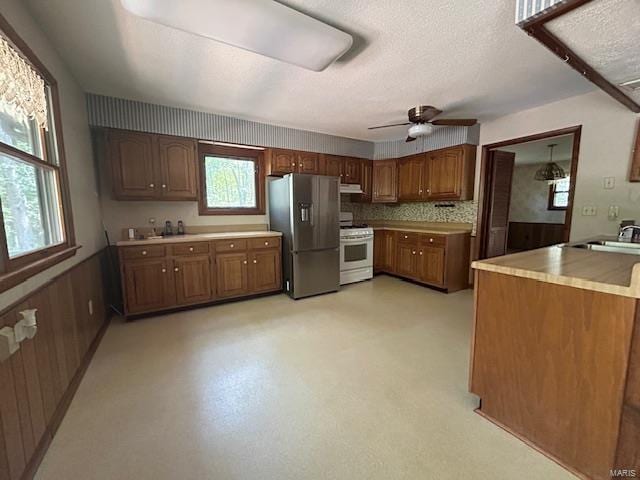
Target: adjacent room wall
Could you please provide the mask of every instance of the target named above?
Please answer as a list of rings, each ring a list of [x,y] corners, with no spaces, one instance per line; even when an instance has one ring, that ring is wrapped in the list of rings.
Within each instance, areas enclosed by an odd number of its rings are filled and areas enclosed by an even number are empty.
[[[630,183],[627,179],[638,116],[602,92],[596,91],[505,116],[483,124],[480,133],[480,146],[525,136],[573,126],[582,125],[582,129],[571,234],[572,241],[602,234],[616,234],[621,219],[636,219],[640,224],[640,183]],[[613,221],[607,220],[608,205],[618,205],[620,209],[620,219]],[[582,216],[582,206],[592,205],[597,207],[597,216]],[[604,189],[603,177],[615,177],[615,189]],[[478,190],[481,156],[479,148],[476,172],[476,199]]]
[[[565,220],[565,211],[561,210],[548,210],[549,186],[547,182],[534,180],[535,173],[543,164],[515,165],[513,176],[509,214],[509,222],[530,222],[563,224]],[[555,162],[562,167],[566,173],[570,171],[570,161],[559,161]]]
[[[33,277],[16,287],[0,294],[0,310],[39,287],[52,278],[92,255],[104,246],[101,222],[100,203],[98,197],[96,169],[94,165],[84,93],[23,5],[19,0],[4,0],[2,4],[2,14],[57,80],[60,96],[62,123],[73,214],[77,244],[83,246],[75,256]]]

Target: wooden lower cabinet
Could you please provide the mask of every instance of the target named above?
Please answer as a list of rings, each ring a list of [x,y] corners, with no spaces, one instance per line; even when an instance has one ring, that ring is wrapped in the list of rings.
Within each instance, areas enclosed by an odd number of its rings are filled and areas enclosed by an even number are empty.
[[[179,305],[187,305],[206,301],[210,299],[212,295],[211,282],[211,260],[209,255],[199,255],[195,256],[178,258],[174,259],[174,271],[176,291],[176,303]]]
[[[449,235],[437,235],[382,229],[376,229],[374,235],[374,270],[378,273],[386,273],[399,276],[447,290],[448,293],[468,288],[468,281],[470,257],[470,233],[464,233]]]
[[[246,252],[241,252],[237,253],[226,253],[216,255],[217,289],[217,295],[221,298],[238,296],[247,294],[249,290],[248,273],[248,256]]]
[[[175,304],[175,289],[172,260],[160,259],[136,260],[125,263],[123,267],[123,286],[128,313],[137,313],[162,309]]]
[[[228,239],[210,242],[204,241],[200,242],[121,247],[119,251],[126,315],[135,315],[212,302],[212,301],[278,291],[282,289],[281,257],[281,241],[279,237],[263,237]]]

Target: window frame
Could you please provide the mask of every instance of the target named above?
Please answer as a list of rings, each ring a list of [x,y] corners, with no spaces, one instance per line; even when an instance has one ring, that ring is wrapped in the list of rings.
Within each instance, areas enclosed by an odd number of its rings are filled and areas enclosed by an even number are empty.
[[[264,159],[264,150],[252,148],[246,148],[226,146],[204,143],[200,142],[198,145],[198,156],[200,184],[198,195],[199,215],[265,215],[265,182]],[[211,208],[207,204],[205,157],[212,155],[231,158],[244,158],[252,160],[255,166],[254,174],[256,197],[256,207],[248,208],[241,207],[225,208]]]
[[[557,206],[554,204],[555,200],[555,193],[569,193],[571,190],[571,184],[569,184],[569,188],[565,191],[565,190],[559,191],[561,192],[556,192],[557,183],[553,183],[549,185],[548,206],[547,210],[554,211],[566,211],[568,206]]]
[[[0,207],[0,292],[10,288],[32,276],[74,255],[78,248],[76,244],[64,145],[60,107],[60,100],[57,81],[26,43],[21,38],[4,17],[0,13],[0,31],[9,43],[32,68],[43,78],[48,89],[50,127],[52,135],[47,137],[41,127],[43,155],[44,160],[0,141],[0,152],[40,168],[53,171],[57,178],[58,196],[58,204],[60,211],[63,242],[10,258],[8,252],[4,220]],[[56,148],[55,156],[58,164],[46,162],[46,158],[51,158],[51,147]]]

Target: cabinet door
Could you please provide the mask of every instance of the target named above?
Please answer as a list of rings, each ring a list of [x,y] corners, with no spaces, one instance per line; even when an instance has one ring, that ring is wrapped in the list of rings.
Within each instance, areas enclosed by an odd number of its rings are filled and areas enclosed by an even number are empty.
[[[319,156],[317,153],[307,152],[300,152],[297,156],[296,168],[298,173],[311,174],[318,174],[320,170],[319,165]]]
[[[351,184],[359,184],[361,180],[361,160],[357,158],[344,158],[344,183]]]
[[[153,153],[153,134],[118,131],[109,131],[108,136],[109,157],[112,171],[113,191],[116,199],[151,199],[157,195],[159,191]]]
[[[127,306],[127,313],[131,314],[157,310],[175,305],[175,295],[173,269],[171,267],[171,262],[164,259],[151,259],[127,262],[123,264],[124,284]]]
[[[342,183],[343,173],[343,157],[334,155],[325,155],[325,175],[330,176],[335,176],[340,177]]]
[[[211,298],[211,264],[209,255],[198,255],[187,257],[179,257],[174,259],[174,273],[175,279],[177,304],[182,305],[186,305],[205,301]]]
[[[418,275],[421,281],[437,285],[444,285],[444,271],[445,249],[441,247],[421,247],[419,251],[418,266]]]
[[[395,272],[399,275],[411,278],[416,277],[416,269],[418,250],[416,245],[399,243],[397,247],[396,264]]]
[[[462,179],[463,153],[462,146],[441,151],[431,156],[428,161],[427,182],[427,195],[429,200],[456,200],[460,198],[461,194]]]
[[[276,175],[283,175],[294,172],[296,169],[297,155],[295,151],[280,149],[270,149],[269,156],[270,161],[269,174]]]
[[[374,233],[374,238],[373,261],[374,271],[380,271],[385,269],[386,263],[386,253],[385,248],[386,230],[375,230]]]
[[[281,259],[280,250],[272,249],[264,249],[266,250],[256,251],[251,253],[250,276],[250,289],[252,293],[257,293],[269,291],[278,290],[282,288],[281,271]]]
[[[398,163],[398,201],[418,201],[423,199],[423,181],[426,159],[426,154],[419,154],[401,159]]]
[[[361,162],[361,172],[360,183],[363,194],[352,194],[352,201],[364,203],[370,203],[372,199],[372,160],[362,159]]]
[[[396,269],[396,231],[385,231],[384,240],[384,270],[390,273],[395,273]]]
[[[190,139],[162,136],[158,136],[157,141],[158,155],[162,177],[161,194],[164,199],[187,200],[197,200],[197,183],[196,142]]]
[[[397,164],[395,160],[383,160],[381,161],[373,161],[373,173],[372,177],[373,193],[372,202],[385,203],[393,203],[397,202]]]
[[[246,252],[240,252],[238,253],[216,254],[217,291],[218,296],[223,298],[249,294],[248,277],[248,256]]]

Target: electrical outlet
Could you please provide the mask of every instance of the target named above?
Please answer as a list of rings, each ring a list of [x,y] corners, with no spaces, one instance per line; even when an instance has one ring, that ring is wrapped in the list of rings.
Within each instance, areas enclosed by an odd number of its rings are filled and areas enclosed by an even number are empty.
[[[585,216],[596,216],[597,214],[597,207],[595,206],[583,206],[582,211],[582,215]]]
[[[615,185],[615,177],[604,177],[604,181],[603,183],[604,189],[614,189]]]
[[[619,207],[616,205],[610,205],[608,211],[608,218],[610,221],[614,221],[618,219],[619,215]]]
[[[92,300],[89,300],[88,303],[88,310],[90,315],[93,315],[93,304]]]

